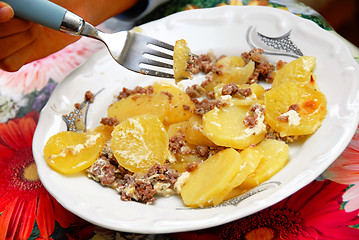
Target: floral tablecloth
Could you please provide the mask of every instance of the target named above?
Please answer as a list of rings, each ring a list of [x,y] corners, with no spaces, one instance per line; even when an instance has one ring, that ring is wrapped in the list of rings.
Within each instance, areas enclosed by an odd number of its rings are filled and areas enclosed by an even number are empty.
[[[32,139],[41,109],[46,103],[57,84],[61,82],[69,72],[84,61],[94,52],[103,47],[100,43],[84,38],[59,52],[25,66],[15,73],[0,71],[0,168],[2,172],[0,176],[0,239],[264,239],[340,239],[344,240],[359,239],[359,130],[355,135],[349,145],[339,158],[335,161],[321,177],[286,199],[266,209],[245,218],[217,227],[193,232],[158,235],[146,235],[118,232],[101,228],[83,220],[64,209],[46,190],[40,182],[32,154]],[[315,22],[321,27],[335,34],[330,26],[320,15],[310,8],[294,1],[269,0],[178,0],[165,3],[136,24],[140,24],[166,16],[179,11],[227,5],[262,5],[283,9]],[[103,24],[103,28],[121,27],[123,23],[113,19]],[[358,49],[350,44],[354,57],[359,62]]]

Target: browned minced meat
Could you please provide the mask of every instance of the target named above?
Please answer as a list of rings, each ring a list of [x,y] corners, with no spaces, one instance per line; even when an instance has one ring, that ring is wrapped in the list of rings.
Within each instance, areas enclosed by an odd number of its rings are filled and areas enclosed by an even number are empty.
[[[191,172],[195,170],[198,166],[200,163],[201,162],[194,161],[196,162],[192,162],[187,165],[185,169],[187,172]]]
[[[186,105],[184,105],[182,106],[185,111],[189,111],[191,109],[190,106]]]
[[[223,86],[222,91],[222,95],[234,95],[238,90],[238,89],[237,85],[232,82],[230,83],[229,83]]]
[[[196,64],[197,58],[197,56],[191,55],[189,61],[187,62],[187,66],[186,70],[192,73],[192,74],[196,74],[200,72],[200,66]]]
[[[199,115],[203,115],[216,107],[219,108],[223,107],[228,105],[228,103],[220,99],[218,100],[203,99],[203,100],[192,99],[192,100],[195,104],[195,108],[193,109],[193,113]]]
[[[165,91],[163,91],[160,93],[167,95],[170,101],[172,100],[173,96],[173,94],[169,92]]]
[[[281,60],[279,60],[276,65],[276,70],[279,70],[284,67],[287,63]]]
[[[124,87],[117,97],[119,100],[123,98],[125,98],[131,95],[139,93],[140,94],[151,94],[155,91],[154,90],[152,86],[149,86],[145,88],[138,86],[136,86],[135,89],[132,90]]]
[[[165,164],[163,165],[159,165],[161,164],[157,163],[149,169],[148,173],[146,173],[145,178],[149,178],[152,184],[153,183],[154,184],[159,181],[162,183],[168,183],[170,184],[170,188],[173,188],[175,183],[176,183],[180,175],[178,171],[173,169]]]
[[[213,146],[215,147],[203,146],[199,145],[197,146],[196,147],[196,154],[200,157],[207,158],[224,149],[226,148],[222,146]]]
[[[268,62],[263,54],[263,50],[261,49],[253,49],[249,52],[242,53],[242,57],[245,61],[247,64],[250,60],[255,62],[255,69],[251,77],[250,78],[248,83],[250,84],[258,82],[259,80],[263,80],[270,83],[273,81],[273,73],[272,73],[276,68],[277,67],[273,65]],[[283,65],[279,62],[278,66],[280,67]]]
[[[256,111],[258,108],[261,113],[264,113],[264,109],[262,105],[258,104],[254,104],[250,107],[249,111],[250,115],[247,115],[244,119],[243,121],[244,125],[250,128],[252,128],[257,124],[257,120],[256,120],[258,116],[257,117]]]
[[[246,115],[243,121],[245,126],[251,128],[255,127],[256,123],[257,123],[256,119],[252,116],[251,115],[247,115],[247,117]]]
[[[223,74],[221,68],[217,66],[216,67],[217,58],[213,55],[215,54],[208,53],[206,54],[202,54],[200,55],[196,58],[194,58],[194,64],[196,67],[197,65],[199,70],[205,73],[213,72],[219,75]]]
[[[263,49],[255,48],[248,52],[243,52],[241,55],[244,60],[246,64],[250,62],[250,61],[259,62],[263,61],[264,58],[266,58],[262,55],[264,51]]]
[[[249,80],[249,82],[250,84],[258,82],[258,81],[263,79],[265,81],[269,83],[272,83],[273,81],[273,71],[275,70],[275,66],[271,64],[268,62],[264,62],[262,63],[257,63],[255,64],[256,66],[254,71],[252,75]]]
[[[266,138],[269,139],[274,139],[286,142],[287,143],[291,143],[298,140],[299,139],[304,136],[290,136],[280,137],[280,134],[269,127],[268,132],[267,130]]]
[[[88,176],[101,183],[101,185],[106,186],[111,186],[115,181],[116,177],[115,172],[117,167],[113,165],[108,158],[104,157],[101,157],[100,160],[95,161],[94,163],[87,171]]]
[[[222,95],[230,95],[236,97],[247,97],[251,95],[252,94],[252,90],[249,88],[241,89],[243,88],[238,88],[236,84],[232,82],[223,86],[222,91]]]
[[[178,133],[169,139],[169,149],[172,153],[176,154],[176,153],[184,155],[187,155],[193,153],[193,152],[187,145],[187,143],[185,139],[185,135],[181,132],[178,132]]]
[[[289,120],[289,116],[285,116],[281,115],[277,117],[277,120],[283,122],[288,122]],[[299,104],[295,103],[297,104],[292,104],[288,109],[288,111],[293,110],[297,112],[299,111]]]
[[[211,82],[216,75],[215,73],[211,72],[205,75],[206,80],[202,82],[200,86],[204,88]]]
[[[240,95],[238,96],[248,97],[252,95],[252,91],[251,88],[246,88],[242,89],[240,88],[235,96],[236,96]]]
[[[85,96],[85,101],[87,101],[91,103],[93,103],[94,99],[94,96],[92,92],[90,91],[86,91]]]
[[[207,98],[213,100],[217,97],[215,97],[215,92],[214,91],[210,91],[206,93]]]
[[[198,98],[205,95],[206,94],[206,90],[201,86],[197,84],[194,84],[194,85],[187,87],[186,91],[185,91],[187,95],[191,98]]]
[[[119,124],[119,123],[118,119],[111,117],[105,117],[101,119],[100,123],[104,125],[111,126],[115,126]]]
[[[135,200],[136,201],[151,204],[157,199],[153,196],[156,194],[154,187],[158,182],[166,184],[170,184],[170,188],[173,189],[175,184],[177,180],[180,175],[177,170],[172,169],[166,165],[161,165],[157,163],[149,169],[149,170],[144,176],[140,177],[135,174],[133,175],[126,174],[122,179],[117,180],[117,185],[116,189],[118,190],[122,200],[127,201]],[[126,192],[127,187],[133,189],[130,193]]]
[[[281,122],[288,122],[289,120],[289,116],[285,116],[281,115],[277,117],[277,120]]]
[[[297,104],[293,104],[290,106],[288,111],[293,110],[297,112],[299,111],[299,104],[295,103]]]
[[[153,186],[148,180],[143,178],[139,178],[135,175],[132,175],[126,174],[123,179],[118,179],[117,182],[117,186],[116,191],[117,189],[121,197],[121,200],[126,201],[131,201],[133,200],[144,203],[153,203],[156,199],[154,196],[156,192],[155,191]],[[126,188],[133,188],[133,191],[131,191],[131,194],[125,191]]]

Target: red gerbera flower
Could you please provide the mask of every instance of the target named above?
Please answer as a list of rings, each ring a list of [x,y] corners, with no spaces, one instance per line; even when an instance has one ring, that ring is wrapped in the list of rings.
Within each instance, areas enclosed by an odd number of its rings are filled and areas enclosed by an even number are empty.
[[[0,239],[28,239],[33,229],[34,224],[36,219],[42,238],[48,239],[54,230],[56,220],[64,229],[77,219],[73,214],[64,209],[46,190],[40,182],[32,153],[32,140],[36,125],[38,115],[35,113],[31,113],[23,118],[11,120],[6,124],[0,124],[0,167],[1,171],[0,178]]]
[[[327,240],[344,239],[349,240],[354,239],[358,239],[359,234],[359,230],[350,226],[359,224],[358,211],[348,213],[340,209],[342,201],[341,197],[347,186],[326,180],[321,182],[315,181],[310,184],[293,195],[273,206],[248,217],[239,220],[224,226],[220,235],[221,239],[259,239],[263,240],[276,239],[296,240],[305,239],[323,239]]]
[[[341,239],[350,240],[359,239],[359,230],[350,226],[358,224],[359,220],[358,216],[359,210],[348,213],[341,209],[341,197],[347,186],[326,180],[321,182],[315,181],[291,196],[273,206],[247,217],[216,228],[209,229],[191,232],[170,234],[177,239],[196,240],[233,240],[300,240],[307,239],[334,240]]]

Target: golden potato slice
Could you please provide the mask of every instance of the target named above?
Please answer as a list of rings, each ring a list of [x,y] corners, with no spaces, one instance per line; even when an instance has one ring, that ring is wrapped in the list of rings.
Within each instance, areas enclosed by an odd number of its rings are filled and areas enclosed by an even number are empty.
[[[289,158],[289,149],[288,145],[281,141],[269,139],[265,139],[258,145],[254,149],[258,150],[263,152],[263,156],[254,172],[241,184],[237,187],[232,189],[223,200],[227,200],[240,195],[255,187],[269,179],[282,169],[287,163]]]
[[[200,163],[206,159],[195,154],[190,153],[192,154],[190,154],[185,154],[187,155],[181,154],[174,154],[175,159],[176,157],[176,162],[170,163],[168,163],[169,166],[181,173],[186,171],[187,166],[191,163]],[[195,149],[193,145],[189,145],[189,147],[193,150]]]
[[[216,86],[221,83],[226,84],[232,82],[236,84],[243,84],[247,83],[254,70],[255,66],[254,62],[250,62],[244,66],[244,61],[242,57],[238,56],[231,56],[222,58],[217,61],[216,65],[220,67],[222,74],[214,75],[213,79],[205,87],[206,91],[213,91]]]
[[[188,126],[188,121],[182,121],[184,122],[175,123],[170,125],[166,125],[167,127],[167,133],[169,138],[173,137],[174,136],[180,132],[184,134],[185,134],[187,126]]]
[[[232,70],[234,68],[239,68],[244,66],[245,64],[245,63],[244,59],[240,56],[227,56],[221,58],[216,62],[216,66],[221,68],[224,70],[222,71],[228,72]]]
[[[287,144],[282,141],[275,140],[271,139],[265,139],[259,144],[255,148],[262,151],[264,155],[255,171],[239,186],[242,188],[249,189],[253,188],[269,179],[273,176],[279,171],[287,164],[289,157],[289,148]]]
[[[193,115],[188,121],[188,125],[185,132],[186,140],[190,143],[195,145],[210,146],[215,146],[215,144],[204,135],[203,132],[202,117],[198,115]]]
[[[246,96],[237,95],[231,96],[233,95],[223,95],[222,92],[223,88],[226,84],[221,84],[217,85],[214,89],[216,99],[221,99],[229,102],[236,105],[244,105],[249,106],[255,104],[255,103],[264,104],[264,95],[265,91],[264,87],[256,83],[252,83],[254,84],[241,84],[235,85],[240,89],[251,89],[252,94],[250,96],[244,97]]]
[[[240,152],[240,153],[243,163],[240,167],[238,171],[238,173],[233,180],[228,183],[225,190],[223,190],[223,194],[219,194],[214,197],[213,200],[213,205],[217,205],[224,201],[229,193],[235,188],[241,184],[255,171],[258,166],[264,155],[264,153],[261,149],[254,147],[249,147]]]
[[[168,83],[154,83],[153,86],[154,90],[157,94],[164,93],[170,95],[170,106],[168,111],[164,119],[164,123],[167,124],[175,123],[184,121],[190,119],[193,114],[191,110],[195,107],[194,103],[186,93],[176,86]]]
[[[320,127],[322,122],[326,116],[327,111],[326,102],[326,98],[324,94],[318,90],[315,89],[307,83],[293,82],[285,82],[270,90],[265,93],[265,105],[266,109],[265,114],[265,119],[271,128],[280,134],[281,137],[290,136],[296,136],[312,134]],[[293,106],[297,106],[298,110],[292,110]]]
[[[91,132],[75,132],[65,131],[56,134],[49,138],[44,148],[44,157],[50,167],[59,172],[65,174],[72,174],[83,170],[91,166],[95,161],[98,157],[103,147],[106,140],[105,136],[100,132],[95,131]]]
[[[112,126],[105,125],[101,125],[97,127],[92,131],[97,132],[101,133],[104,137],[106,142],[107,141],[108,141],[112,138],[111,134],[113,130],[114,127]]]
[[[191,207],[201,207],[211,205],[213,200],[216,196],[226,194],[222,191],[228,191],[226,187],[237,175],[239,169],[243,162],[240,153],[230,147],[217,153],[203,162],[190,174],[189,178],[183,187],[180,193],[185,204]]]
[[[307,56],[303,56],[299,58],[290,62],[284,66],[284,67],[279,70],[275,71],[274,79],[271,87],[275,87],[283,83],[288,81],[293,82],[300,82],[309,83],[313,86],[315,87],[316,86],[315,81],[311,80],[312,71],[314,68],[316,59],[315,57]]]
[[[135,94],[128,97],[120,100],[112,104],[108,109],[108,117],[112,117],[116,118],[121,122],[131,117],[144,114],[151,114],[155,115],[162,121],[164,120],[167,113],[170,107],[170,101],[169,97],[165,94],[161,93],[154,93],[149,95],[147,94]]]
[[[130,118],[122,122],[115,127],[112,133],[111,148],[115,157],[120,165],[129,170],[136,173],[140,172],[143,173],[147,172],[155,163],[163,164],[168,156],[168,136],[163,124],[156,115],[146,114],[145,115],[141,115]]]
[[[203,134],[206,136],[217,145],[239,149],[244,149],[252,144],[256,144],[264,139],[266,132],[266,126],[264,122],[264,113],[256,110],[257,117],[255,126],[251,127],[246,125],[245,122],[246,117],[251,115],[250,107],[246,106],[229,105],[220,109],[216,108],[203,115]]]
[[[191,72],[187,69],[188,62],[190,59],[191,52],[188,46],[186,41],[183,39],[179,40],[177,40],[174,47],[173,60],[173,65],[174,75],[176,82],[190,77],[191,76]]]

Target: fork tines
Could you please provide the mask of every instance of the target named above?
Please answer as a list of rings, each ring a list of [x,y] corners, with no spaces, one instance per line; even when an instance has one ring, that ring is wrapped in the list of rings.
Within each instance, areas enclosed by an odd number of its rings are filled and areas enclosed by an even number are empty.
[[[173,71],[173,52],[174,46],[164,42],[148,37],[147,41],[146,48],[139,63],[141,68],[140,72],[144,74],[167,78],[174,78]]]

